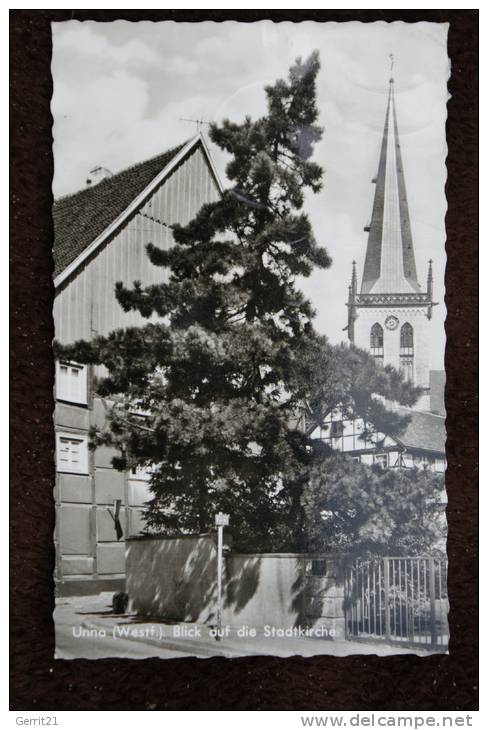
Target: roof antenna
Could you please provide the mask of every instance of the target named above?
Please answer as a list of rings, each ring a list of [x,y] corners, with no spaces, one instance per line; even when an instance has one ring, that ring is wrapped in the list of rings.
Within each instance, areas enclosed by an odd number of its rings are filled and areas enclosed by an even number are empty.
[[[206,125],[210,126],[211,122],[201,119],[198,120],[185,118],[180,118],[179,121],[183,121],[196,124],[197,126],[197,132],[201,132],[202,125]]]

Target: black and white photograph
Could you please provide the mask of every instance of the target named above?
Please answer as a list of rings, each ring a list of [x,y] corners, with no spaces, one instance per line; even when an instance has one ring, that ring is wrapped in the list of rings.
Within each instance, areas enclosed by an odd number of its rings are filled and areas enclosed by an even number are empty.
[[[446,127],[450,63],[447,50],[447,22],[143,22],[52,22],[53,208],[55,504],[55,658],[60,659],[147,658],[351,655],[445,654],[449,651],[445,405]]]

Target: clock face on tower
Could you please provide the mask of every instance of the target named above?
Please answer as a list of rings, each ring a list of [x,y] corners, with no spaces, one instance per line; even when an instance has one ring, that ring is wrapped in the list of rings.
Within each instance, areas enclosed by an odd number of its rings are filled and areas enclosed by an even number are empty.
[[[399,321],[397,317],[393,315],[391,315],[386,318],[385,323],[385,327],[390,330],[394,330],[398,327],[399,323]]]

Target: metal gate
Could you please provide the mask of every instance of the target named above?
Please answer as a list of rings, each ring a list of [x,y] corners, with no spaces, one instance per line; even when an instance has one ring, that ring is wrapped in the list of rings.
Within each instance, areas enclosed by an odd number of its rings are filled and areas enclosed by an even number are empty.
[[[421,645],[441,651],[447,648],[449,638],[447,584],[447,560],[430,557],[388,557],[383,559],[359,560],[346,572],[345,599],[346,637],[355,640],[370,640],[374,639],[417,646]]]

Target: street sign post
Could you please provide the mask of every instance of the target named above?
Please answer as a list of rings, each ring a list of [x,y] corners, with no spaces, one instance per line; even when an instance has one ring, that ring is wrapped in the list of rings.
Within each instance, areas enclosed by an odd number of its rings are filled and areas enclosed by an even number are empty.
[[[219,641],[221,637],[222,629],[222,584],[223,562],[223,528],[229,525],[229,514],[217,513],[215,516],[215,524],[217,528],[217,610],[217,627],[216,640]]]

